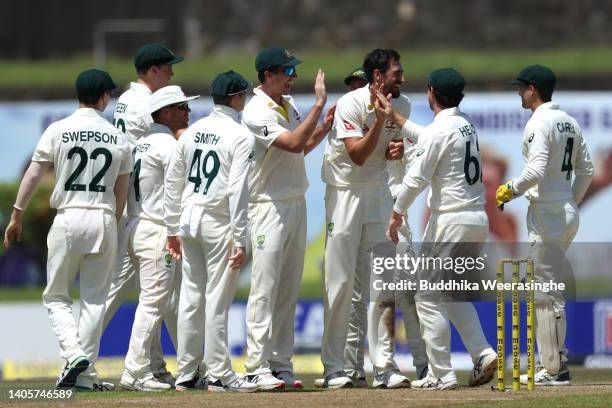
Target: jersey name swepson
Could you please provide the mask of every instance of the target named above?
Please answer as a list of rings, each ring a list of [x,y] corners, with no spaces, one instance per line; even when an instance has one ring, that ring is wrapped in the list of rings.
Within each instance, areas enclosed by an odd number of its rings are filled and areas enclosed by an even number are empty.
[[[242,123],[249,130],[256,140],[253,164],[250,170],[249,180],[250,202],[256,202],[284,200],[302,197],[308,187],[303,152],[293,153],[274,147],[273,143],[282,133],[295,130],[301,122],[300,115],[291,96],[282,95],[282,107],[277,104],[259,88],[254,88],[254,95],[245,107],[242,116]]]
[[[483,207],[485,202],[482,178],[482,168],[479,149],[477,132],[469,117],[457,108],[449,108],[441,111],[437,114],[432,124],[426,127],[417,144],[414,160],[404,178],[403,185],[394,208],[399,213],[404,213],[416,197],[427,185],[431,184],[428,200],[429,207],[435,211],[450,211],[473,207]]]
[[[572,172],[577,175],[592,174],[593,168],[581,130],[576,120],[560,109],[557,104],[549,102],[541,105],[536,109],[527,124],[524,132],[522,150],[524,161],[526,165],[521,175],[513,181],[513,188],[516,193],[525,195],[530,201],[549,202],[572,200]]]
[[[337,103],[333,126],[326,143],[322,171],[322,179],[325,183],[339,187],[351,187],[358,188],[367,186],[384,184],[388,182],[387,161],[385,155],[390,140],[404,140],[402,129],[390,120],[385,120],[376,148],[361,167],[353,163],[346,149],[343,139],[351,137],[364,137],[375,122],[376,114],[370,100],[369,84],[342,96]],[[406,118],[410,115],[411,105],[410,100],[402,95],[391,100],[393,108]],[[416,143],[418,137],[416,133],[406,136],[409,144]],[[398,163],[393,165],[402,165]],[[394,176],[398,173],[394,172]]]
[[[133,150],[134,156],[134,168],[131,176],[127,207],[129,217],[135,217],[160,224],[164,224],[164,209],[163,205],[164,195],[164,187],[163,180],[165,180],[172,156],[176,148],[177,142],[169,128],[161,124],[153,123],[149,131],[140,138]]]
[[[126,136],[115,128],[94,109],[81,108],[68,117],[50,125],[43,134],[32,157],[32,161],[51,162],[55,168],[56,182],[50,201],[51,207],[59,210],[69,208],[83,208],[102,209],[114,212],[116,205],[114,186],[118,175],[130,173],[132,169],[132,158]]]

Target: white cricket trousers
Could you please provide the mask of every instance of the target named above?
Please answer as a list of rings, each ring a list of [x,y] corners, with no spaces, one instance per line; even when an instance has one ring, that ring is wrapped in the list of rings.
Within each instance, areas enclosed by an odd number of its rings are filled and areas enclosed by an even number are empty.
[[[369,282],[362,283],[359,275],[355,273],[353,294],[347,338],[344,353],[345,364],[344,371],[353,378],[365,377],[364,362],[364,351],[368,317],[368,306],[367,297],[363,291],[369,291]],[[396,297],[395,302],[389,306],[395,313],[395,307],[399,307],[402,314],[407,342],[413,358],[413,366],[418,367],[426,366],[428,362],[425,343],[421,335],[419,322],[413,293],[405,293]],[[395,348],[393,330],[389,330],[388,323],[381,315],[390,311],[378,310],[372,307],[370,311],[370,320],[379,322],[375,326],[369,329],[370,333],[369,337],[377,336],[378,340],[375,353],[371,358],[377,374],[399,370],[394,360]],[[400,239],[396,253],[401,254],[407,253],[414,257],[410,227],[405,224],[398,230]]]
[[[246,311],[247,341],[247,359],[245,365],[247,375],[260,374],[272,371],[293,371],[292,359],[294,339],[295,310],[303,271],[306,242],[306,204],[303,196],[292,200],[249,203],[249,216],[251,224],[251,238],[253,255],[251,285]]]
[[[134,268],[133,262],[127,251],[128,243],[130,235],[126,230],[127,219],[124,215],[119,224],[119,252],[116,264],[114,269],[108,294],[106,301],[106,308],[104,319],[103,330],[105,330],[118,309],[127,299],[131,291],[139,289],[138,277]],[[180,261],[177,267],[179,273],[175,274],[172,293],[169,304],[164,315],[164,320],[169,335],[176,350],[177,347],[177,328],[178,300],[180,289],[181,280],[180,265]],[[158,329],[158,333],[153,339],[151,346],[151,368],[154,374],[162,374],[166,372],[166,365],[161,344],[161,324]]]
[[[528,209],[527,218],[528,240],[533,243],[532,256],[534,260],[536,281],[553,282],[564,282],[564,278],[573,278],[565,275],[571,273],[564,255],[576,235],[579,225],[579,218],[577,206],[572,202],[564,202],[554,206],[531,203]],[[560,363],[567,363],[567,349],[565,344],[566,332],[566,325],[565,300],[562,292],[556,291],[551,291],[547,293],[539,292],[534,293],[536,314],[535,331],[540,363],[552,374],[556,374],[560,368]]]
[[[132,377],[144,380],[153,378],[154,374],[151,365],[151,346],[153,342],[159,339],[159,331],[171,297],[174,276],[177,272],[175,263],[172,257],[166,249],[167,231],[165,226],[149,221],[136,218],[130,220],[126,227],[126,231],[129,236],[128,253],[135,268],[140,286],[139,302],[135,314],[128,351],[125,361],[125,369]]]
[[[203,376],[199,368],[203,360],[208,374],[213,380],[220,380],[225,384],[232,381],[236,376],[232,369],[228,347],[228,313],[234,297],[239,270],[229,268],[228,262],[233,248],[230,218],[226,215],[194,212],[188,225],[199,225],[193,237],[181,237],[183,245],[183,276],[179,301],[178,319],[177,383],[191,380],[197,375]]]
[[[449,321],[453,323],[474,362],[482,355],[495,353],[485,338],[476,310],[471,302],[430,302],[420,301],[417,292],[417,310],[429,360],[429,373],[444,382],[453,381],[457,379],[451,365],[451,333]],[[462,243],[469,242],[482,245],[488,238],[488,220],[484,210],[477,210],[467,209],[450,213],[432,212],[424,233],[423,242],[445,243],[454,242]],[[424,253],[425,257],[435,255],[435,250],[433,254]]]
[[[58,211],[48,235],[47,285],[43,293],[43,304],[48,310],[52,328],[59,340],[60,356],[69,361],[78,356],[85,355],[90,361],[90,367],[78,376],[76,385],[91,388],[99,382],[94,365],[98,356],[106,298],[117,254],[117,222],[114,214],[105,211],[102,216],[102,225],[98,226],[99,232],[103,236],[99,251],[95,253],[74,252],[68,248],[67,237],[68,224],[82,222],[80,218],[70,217],[71,209]],[[79,314],[75,321],[72,311],[72,300],[69,290],[77,275],[79,276],[80,297],[79,302]]]
[[[361,289],[361,302],[370,302],[370,277],[373,256],[395,256],[395,246],[385,236],[387,221],[392,208],[392,198],[388,187],[384,185],[350,189],[334,187],[327,185],[325,198],[326,208],[327,235],[325,253],[324,290],[324,329],[322,349],[322,360],[325,376],[345,370],[344,350],[347,339],[352,298],[354,293],[354,283],[357,278]],[[369,339],[370,355],[375,355],[378,348],[379,335]],[[380,318],[382,313],[368,313],[368,320],[372,317]],[[371,299],[375,304],[380,299]],[[378,320],[373,324],[378,328]],[[367,330],[364,326],[357,330]]]

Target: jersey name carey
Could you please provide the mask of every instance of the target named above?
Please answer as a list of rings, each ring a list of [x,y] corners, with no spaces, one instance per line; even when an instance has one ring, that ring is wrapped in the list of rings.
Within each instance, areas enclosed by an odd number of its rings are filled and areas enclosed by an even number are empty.
[[[62,142],[65,143],[81,141],[85,142],[92,141],[105,143],[112,144],[117,144],[117,136],[112,134],[97,131],[85,130],[75,131],[71,131],[62,133]]]
[[[197,143],[208,144],[217,145],[220,139],[220,136],[215,134],[209,133],[205,133],[197,132],[194,138],[194,142]]]

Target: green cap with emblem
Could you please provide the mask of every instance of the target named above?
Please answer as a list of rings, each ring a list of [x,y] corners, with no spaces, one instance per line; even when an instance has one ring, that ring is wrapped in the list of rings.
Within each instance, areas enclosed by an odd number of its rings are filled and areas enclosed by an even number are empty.
[[[246,91],[252,84],[238,73],[232,70],[216,75],[211,85],[210,90],[210,95],[214,97],[221,97],[221,98],[235,95]]]
[[[262,72],[268,69],[276,67],[294,66],[300,64],[302,61],[297,58],[284,48],[278,47],[269,47],[271,48],[266,48],[260,51],[257,56],[255,62],[255,67],[257,72]]]
[[[77,78],[75,84],[77,95],[79,98],[84,97],[99,97],[106,91],[114,90],[116,86],[111,77],[107,72],[97,69],[90,69],[80,73]]]
[[[134,64],[137,70],[147,69],[149,67],[157,65],[174,64],[181,62],[184,58],[175,54],[171,50],[164,46],[159,44],[146,44],[137,50],[134,60]]]
[[[431,86],[438,92],[444,95],[449,96],[459,95],[463,93],[466,82],[463,76],[456,70],[452,68],[441,68],[433,71],[428,75],[427,82]]]
[[[344,80],[344,84],[348,86],[351,80],[355,79],[367,81],[368,80],[367,75],[364,70],[363,67],[359,67],[351,71],[351,72]]]
[[[511,81],[511,84],[520,85],[529,85],[531,84],[543,89],[549,90],[553,90],[556,83],[556,77],[553,71],[549,68],[541,65],[535,64],[526,67],[520,71],[515,80]]]

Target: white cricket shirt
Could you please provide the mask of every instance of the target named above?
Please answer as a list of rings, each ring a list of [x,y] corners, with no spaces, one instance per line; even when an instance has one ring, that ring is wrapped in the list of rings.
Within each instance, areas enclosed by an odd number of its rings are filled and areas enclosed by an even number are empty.
[[[385,121],[376,148],[361,167],[357,165],[350,158],[343,139],[351,137],[364,137],[372,126],[376,117],[374,108],[370,100],[369,84],[361,88],[347,93],[338,100],[332,129],[329,133],[325,149],[322,171],[322,180],[326,183],[337,187],[350,188],[358,188],[388,183],[392,184],[396,182],[389,179],[385,155],[390,141],[408,139],[408,143],[416,143],[421,127],[408,120],[402,129],[389,119]],[[391,100],[392,106],[405,118],[409,118],[411,106],[410,100],[402,95]],[[402,166],[401,161],[390,165],[394,170],[391,177],[396,178],[402,169],[395,169],[396,166]]]
[[[431,124],[425,128],[419,139],[416,149],[414,160],[404,178],[394,209],[398,213],[403,214],[421,191],[431,183],[431,187],[428,199],[428,205],[434,211],[450,211],[473,207],[481,207],[485,204],[484,191],[484,186],[482,182],[482,168],[479,149],[477,132],[469,117],[457,108],[443,109],[438,113]]]
[[[45,130],[32,157],[32,161],[53,163],[56,182],[50,201],[51,207],[60,210],[68,208],[103,209],[115,213],[116,199],[114,192],[115,183],[118,176],[132,172],[132,157],[126,136],[111,125],[97,110],[89,108],[80,108],[68,117],[53,123]]]
[[[251,133],[256,140],[254,156],[249,178],[250,202],[258,202],[284,200],[302,197],[309,186],[306,175],[304,159],[304,152],[292,153],[272,146],[277,137],[286,132],[293,131],[301,122],[300,115],[291,96],[282,95],[282,106],[278,105],[258,87],[254,89],[254,95],[247,104],[242,114],[242,123]]]
[[[128,136],[129,142],[134,146],[138,139],[146,133],[153,122],[149,110],[149,98],[152,93],[148,86],[135,82],[131,82],[129,89],[120,96],[117,102],[114,113],[114,125]]]
[[[169,171],[165,180],[165,191],[164,204],[169,235],[179,234],[181,211],[191,206],[201,206],[208,214],[219,214],[230,219],[235,246],[245,247],[247,239],[248,171],[253,155],[254,140],[246,128],[238,124],[238,112],[231,108],[223,105],[216,105],[210,115],[197,121],[184,132],[179,140],[171,162]]]
[[[160,224],[164,224],[165,215],[164,210],[164,183],[171,159],[176,149],[177,142],[170,129],[164,125],[154,122],[149,129],[138,141],[133,149],[134,163],[133,171],[131,176],[127,207],[128,215]]]
[[[561,201],[573,200],[580,202],[590,182],[593,171],[593,166],[579,125],[576,120],[560,109],[557,104],[549,102],[541,105],[536,109],[525,127],[522,149],[525,167],[521,175],[512,181],[513,191],[518,194],[525,194],[530,201],[541,203],[550,203]],[[574,193],[572,187],[572,174],[576,174],[575,180]]]

